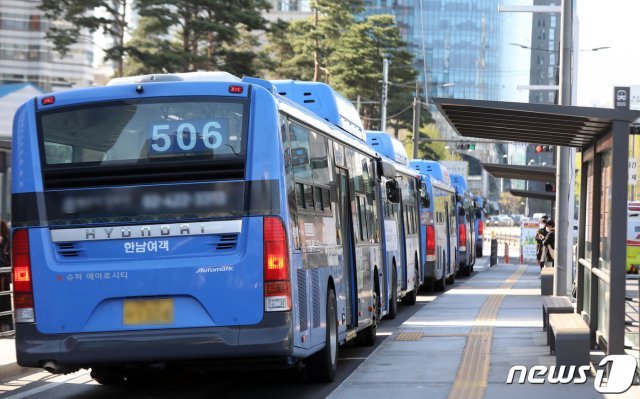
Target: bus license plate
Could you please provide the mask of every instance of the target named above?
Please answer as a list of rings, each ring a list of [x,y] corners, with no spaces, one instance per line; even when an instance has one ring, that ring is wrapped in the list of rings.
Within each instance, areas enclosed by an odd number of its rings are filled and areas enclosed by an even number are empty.
[[[173,300],[169,298],[164,299],[132,300],[124,300],[123,305],[123,324],[128,325],[164,324],[172,324],[174,317]]]

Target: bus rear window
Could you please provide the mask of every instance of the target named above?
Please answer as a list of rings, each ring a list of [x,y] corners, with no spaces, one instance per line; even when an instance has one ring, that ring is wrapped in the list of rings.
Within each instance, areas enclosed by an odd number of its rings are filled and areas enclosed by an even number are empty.
[[[140,164],[163,160],[227,159],[243,157],[245,153],[245,104],[239,101],[219,100],[212,98],[185,101],[177,100],[128,101],[100,104],[88,104],[84,106],[54,110],[40,114],[39,124],[46,165],[74,166],[80,164],[113,164],[117,165]]]

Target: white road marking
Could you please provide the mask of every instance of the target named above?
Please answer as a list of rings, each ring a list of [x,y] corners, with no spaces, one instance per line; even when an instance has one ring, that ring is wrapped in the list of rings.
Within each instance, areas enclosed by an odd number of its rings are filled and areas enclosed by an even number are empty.
[[[48,383],[44,385],[37,388],[32,389],[9,396],[8,396],[3,399],[19,399],[23,398],[39,393],[55,388],[61,385],[76,379],[87,376],[91,373],[89,371],[79,374],[75,374],[71,376],[59,380],[56,378],[57,381]]]

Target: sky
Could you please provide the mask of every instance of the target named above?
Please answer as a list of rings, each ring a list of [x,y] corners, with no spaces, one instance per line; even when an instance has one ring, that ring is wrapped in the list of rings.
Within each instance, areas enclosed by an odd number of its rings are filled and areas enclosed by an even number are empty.
[[[640,1],[636,0],[576,0],[579,25],[579,51],[578,56],[577,105],[586,106],[592,106],[613,107],[613,86],[619,86],[640,85]],[[591,48],[607,46],[612,48],[596,51],[587,51]]]
[[[640,0],[574,0],[577,12],[578,27],[576,59],[577,67],[577,79],[573,81],[577,88],[577,95],[573,105],[586,106],[613,107],[613,86],[638,86],[638,95],[640,95]],[[531,13],[504,13],[503,18],[504,28],[511,34],[504,37],[501,49],[504,59],[503,73],[504,81],[501,94],[502,100],[528,102],[528,90],[517,90],[517,85],[527,85],[529,80],[530,50],[508,44],[517,43],[527,46],[531,45]],[[531,5],[533,0],[505,0],[500,4],[509,5]],[[591,50],[599,47],[611,47],[595,51]]]

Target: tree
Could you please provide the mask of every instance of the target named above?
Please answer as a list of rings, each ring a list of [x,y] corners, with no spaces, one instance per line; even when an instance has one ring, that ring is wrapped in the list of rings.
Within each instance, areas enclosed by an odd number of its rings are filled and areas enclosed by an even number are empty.
[[[136,75],[158,73],[166,73],[179,70],[182,64],[182,59],[179,55],[179,43],[164,36],[164,28],[159,24],[157,20],[146,17],[141,17],[138,21],[138,26],[133,32],[128,43],[130,57],[128,56],[124,71],[127,76]]]
[[[420,159],[437,160],[444,160],[450,158],[449,153],[445,148],[445,144],[442,142],[426,141],[420,140],[418,146],[418,155]],[[441,138],[440,134],[435,124],[430,124],[420,129],[420,139],[426,139],[430,138],[437,139]],[[413,143],[413,135],[408,135],[407,137],[411,138],[411,143]],[[411,149],[413,149],[413,144],[411,144]]]
[[[323,66],[324,60],[328,60],[335,48],[331,45],[339,39],[343,31],[353,23],[354,19],[353,15],[362,9],[362,0],[314,0],[311,6],[313,13],[313,23],[311,33],[311,37],[313,41],[313,56],[314,68],[313,81],[316,82],[320,80],[320,71],[324,72],[326,76],[325,81],[328,83],[330,73],[329,72],[327,66]]]
[[[118,77],[123,75],[123,60],[127,50],[124,39],[127,28],[127,10],[133,5],[135,0],[42,0],[42,4],[38,7],[44,12],[45,17],[51,22],[45,37],[53,42],[55,50],[63,56],[67,54],[71,45],[77,43],[83,36],[83,30],[87,30],[91,33],[99,31],[112,38],[113,42],[105,51],[105,59],[116,61]]]
[[[138,36],[141,48],[132,54],[135,61],[152,68],[156,68],[167,60],[169,71],[222,70],[237,74],[253,73],[257,70],[252,39],[248,38],[248,32],[266,29],[267,23],[260,12],[270,9],[270,3],[265,0],[138,0],[138,9],[140,16],[148,19],[149,28],[154,37],[149,37],[143,33]],[[161,51],[154,51],[153,47],[159,38]],[[164,50],[173,51],[172,55],[165,54]]]
[[[505,192],[500,192],[499,204],[501,213],[506,214],[524,214],[524,204],[520,198],[514,196],[509,193]]]
[[[412,119],[413,83],[417,75],[412,65],[412,56],[404,48],[405,44],[402,40],[392,15],[372,15],[360,22],[352,24],[348,30],[341,36],[330,60],[330,68],[332,76],[332,86],[352,100],[359,95],[366,100],[381,99],[382,66],[385,55],[390,61],[389,77],[390,87],[388,101],[388,108],[394,128],[396,138],[400,129],[410,127]],[[380,119],[372,116],[380,113],[380,104],[365,104],[362,108],[365,126],[369,128],[380,128]]]
[[[313,79],[314,64],[313,57],[313,48],[310,34],[312,27],[311,20],[297,20],[290,23],[281,21],[271,24],[269,32],[267,33],[268,43],[265,53],[269,59],[270,74],[273,78],[305,80],[309,81]]]

